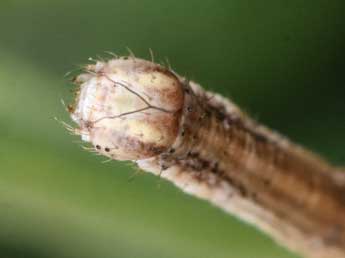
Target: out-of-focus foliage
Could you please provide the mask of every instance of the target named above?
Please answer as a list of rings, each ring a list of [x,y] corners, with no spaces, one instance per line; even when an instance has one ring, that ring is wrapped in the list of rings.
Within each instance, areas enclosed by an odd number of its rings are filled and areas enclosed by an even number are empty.
[[[73,257],[166,258],[282,258],[295,257],[253,228],[240,222],[207,203],[187,196],[171,185],[148,174],[139,174],[128,180],[135,171],[130,164],[117,162],[101,163],[105,159],[82,150],[78,137],[70,136],[54,118],[70,121],[59,100],[70,100],[72,87],[63,75],[87,62],[87,57],[106,56],[103,51],[112,51],[124,55],[128,46],[139,57],[149,58],[149,48],[153,49],[157,61],[168,58],[174,69],[210,89],[231,97],[256,118],[323,155],[336,164],[345,164],[345,79],[343,70],[345,66],[345,2],[341,0],[324,1],[276,0],[257,1],[237,0],[193,0],[187,1],[165,0],[120,1],[92,0],[21,1],[1,0],[0,5],[0,231],[0,257],[47,258]]]

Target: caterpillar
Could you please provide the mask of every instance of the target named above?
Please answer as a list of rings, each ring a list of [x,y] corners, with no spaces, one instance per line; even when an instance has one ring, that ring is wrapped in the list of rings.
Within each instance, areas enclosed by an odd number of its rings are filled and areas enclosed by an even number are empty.
[[[259,228],[278,242],[293,251],[311,258],[345,258],[345,176],[342,172],[316,155],[253,120],[230,100],[218,94],[204,90],[200,85],[179,75],[171,69],[153,62],[130,56],[98,61],[85,67],[85,71],[75,78],[73,82],[77,85],[75,103],[68,107],[72,120],[79,126],[72,131],[80,136],[83,140],[91,143],[95,151],[114,160],[130,160],[143,170],[160,176],[170,181],[186,192],[210,202],[231,214]]]

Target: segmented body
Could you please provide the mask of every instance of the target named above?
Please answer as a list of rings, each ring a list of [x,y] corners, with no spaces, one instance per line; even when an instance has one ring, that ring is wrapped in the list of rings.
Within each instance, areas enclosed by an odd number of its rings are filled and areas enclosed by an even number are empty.
[[[168,109],[164,103],[158,100],[166,95],[156,87],[156,102],[150,105],[157,108],[152,112],[138,108],[136,115],[123,122],[131,124],[135,118],[144,123],[153,123],[147,128],[139,132],[148,134],[156,128],[157,123],[161,122],[159,133],[149,137],[142,137],[132,132],[138,143],[132,146],[130,141],[120,142],[115,136],[111,144],[106,142],[114,135],[118,135],[118,128],[105,122],[101,125],[112,134],[99,136],[103,143],[110,145],[114,144],[125,151],[131,150],[129,156],[120,151],[109,156],[115,159],[118,152],[125,158],[130,157],[143,170],[159,175],[169,180],[187,192],[210,201],[225,210],[258,227],[289,248],[313,258],[345,258],[345,176],[320,158],[264,127],[257,124],[230,101],[216,94],[205,91],[196,83],[187,81],[168,69],[139,59],[134,59],[127,64],[133,74],[127,73],[129,83],[133,81],[132,76],[142,76],[142,72],[150,76],[154,85],[157,76],[166,89],[171,88],[171,104]],[[116,76],[113,69],[107,74],[108,65],[103,64],[101,69],[91,68],[92,72],[107,83],[116,84]],[[89,135],[93,135],[93,139],[87,138],[94,144],[99,141],[94,129],[95,125],[91,125],[91,129],[80,128]],[[79,113],[74,111],[74,118],[83,128]],[[108,115],[108,120],[118,118],[119,114]],[[127,84],[130,90],[138,89]],[[141,69],[147,65],[151,69]],[[151,149],[159,144],[159,149]],[[155,70],[155,76],[149,75]],[[81,110],[80,102],[77,110]],[[166,109],[172,111],[165,114]],[[150,138],[150,143],[144,140]],[[180,97],[176,98],[174,92]],[[91,109],[96,109],[91,104]]]

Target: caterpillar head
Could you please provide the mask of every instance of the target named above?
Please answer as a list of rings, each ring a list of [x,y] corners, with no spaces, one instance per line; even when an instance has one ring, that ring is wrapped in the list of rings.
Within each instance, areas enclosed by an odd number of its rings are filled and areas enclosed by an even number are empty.
[[[178,77],[170,70],[157,64],[137,58],[118,58],[103,62],[99,61],[93,65],[88,65],[85,72],[76,77],[75,82],[78,86],[75,103],[70,110],[72,119],[79,125],[77,132],[81,135],[82,139],[91,143],[97,151],[111,158],[119,160],[138,160],[155,156],[167,150],[173,143],[177,137],[181,113],[184,101],[183,86]]]

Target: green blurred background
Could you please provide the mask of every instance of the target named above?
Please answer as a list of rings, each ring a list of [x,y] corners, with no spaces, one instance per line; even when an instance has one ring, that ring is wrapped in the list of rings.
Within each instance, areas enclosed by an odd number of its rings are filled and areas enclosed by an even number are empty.
[[[104,50],[126,55],[128,46],[138,57],[149,58],[149,48],[153,49],[157,60],[168,58],[176,71],[202,84],[205,88],[217,91],[232,98],[257,119],[321,154],[337,165],[345,164],[345,113],[345,2],[341,0],[268,0],[264,1],[232,0],[192,0],[188,1],[170,0],[111,0],[88,0],[24,1],[0,0],[0,253],[0,257],[49,258],[72,257],[135,258],[296,258],[254,228],[241,222],[209,204],[186,195],[168,183],[148,174],[140,174],[129,180],[134,171],[131,165],[119,162],[101,163],[106,159],[82,150],[79,138],[69,135],[54,117],[71,122],[59,100],[71,100],[71,86],[63,75],[88,61],[87,57],[105,56]]]

